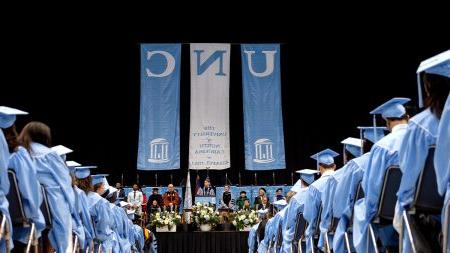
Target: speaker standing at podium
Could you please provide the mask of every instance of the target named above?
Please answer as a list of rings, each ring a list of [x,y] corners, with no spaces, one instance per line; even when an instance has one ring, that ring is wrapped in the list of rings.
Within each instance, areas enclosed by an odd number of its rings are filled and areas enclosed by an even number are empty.
[[[213,188],[211,186],[210,181],[209,179],[205,179],[204,183],[204,187],[203,188],[199,188],[196,194],[198,196],[215,196],[215,192]]]

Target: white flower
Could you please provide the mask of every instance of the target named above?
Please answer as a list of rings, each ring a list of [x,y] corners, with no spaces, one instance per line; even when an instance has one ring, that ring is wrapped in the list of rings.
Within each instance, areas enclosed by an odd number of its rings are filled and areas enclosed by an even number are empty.
[[[210,220],[210,216],[209,215],[205,215],[204,217],[206,221],[209,221]]]
[[[244,220],[246,218],[245,215],[240,215],[239,218],[240,221]]]
[[[245,225],[248,225],[249,224],[249,220],[247,219],[245,219],[244,222]]]
[[[234,220],[233,219],[232,224],[235,226],[237,226],[237,222]]]

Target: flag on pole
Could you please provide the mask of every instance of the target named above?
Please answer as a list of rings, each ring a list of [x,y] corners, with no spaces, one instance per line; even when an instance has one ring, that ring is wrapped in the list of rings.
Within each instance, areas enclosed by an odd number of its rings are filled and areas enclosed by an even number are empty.
[[[184,203],[184,208],[187,209],[192,209],[192,195],[191,188],[190,177],[190,173],[188,169],[187,179],[186,188]]]

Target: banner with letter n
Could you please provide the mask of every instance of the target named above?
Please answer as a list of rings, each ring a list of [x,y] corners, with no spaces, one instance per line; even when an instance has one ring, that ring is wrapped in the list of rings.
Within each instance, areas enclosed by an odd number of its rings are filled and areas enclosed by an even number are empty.
[[[138,170],[171,170],[180,168],[180,147],[179,124],[180,98],[179,100],[180,88],[180,66],[181,44],[141,44],[141,88],[139,140],[137,166]]]
[[[245,162],[247,170],[267,170],[282,169],[286,168],[285,163],[284,138],[281,102],[280,53],[280,48],[279,44],[241,44],[243,87],[244,122]]]
[[[191,100],[189,154],[189,168],[197,170],[207,169],[216,170],[226,169],[230,167],[229,115],[229,82],[230,44],[190,44],[190,50],[191,72]]]

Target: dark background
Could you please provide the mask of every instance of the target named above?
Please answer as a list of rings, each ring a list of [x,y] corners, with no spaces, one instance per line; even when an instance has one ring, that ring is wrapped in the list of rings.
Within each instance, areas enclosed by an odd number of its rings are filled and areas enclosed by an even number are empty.
[[[266,16],[254,14],[244,19],[245,10],[232,10],[228,13],[214,13],[206,17],[192,12],[169,23],[163,12],[149,11],[143,6],[128,12],[77,12],[67,16],[65,12],[43,13],[11,19],[2,35],[2,77],[0,93],[0,104],[18,108],[30,112],[29,116],[18,118],[17,125],[19,129],[32,120],[42,121],[52,127],[53,145],[62,144],[76,151],[67,157],[84,165],[99,165],[95,173],[111,173],[110,182],[118,181],[123,173],[125,185],[135,182],[137,177],[136,164],[138,140],[140,81],[139,64],[139,43],[168,43],[215,42],[232,43],[230,89],[231,168],[223,171],[209,171],[214,185],[225,184],[225,172],[233,184],[239,184],[238,173],[242,184],[255,184],[255,174],[244,170],[243,119],[241,72],[239,43],[281,43],[282,99],[287,169],[273,172],[258,172],[257,184],[272,184],[274,179],[276,184],[290,184],[295,170],[314,167],[315,163],[309,156],[327,147],[342,152],[340,141],[349,136],[358,137],[357,125],[369,125],[373,121],[367,112],[396,95],[414,99],[409,105],[417,105],[416,77],[415,71],[420,61],[448,49],[450,44],[446,32],[435,25],[431,26],[420,21],[397,19],[396,14],[376,15],[380,23],[361,14],[344,18],[338,13],[325,22],[320,15],[313,18],[299,18],[300,13],[286,14],[287,18],[264,20]],[[188,164],[188,142],[190,102],[189,44],[183,44],[181,70],[181,169],[167,172],[158,172],[158,184],[166,184],[170,181],[177,185],[185,178]],[[140,184],[155,185],[155,172],[138,172]],[[281,10],[273,9],[280,17],[286,13]]]

